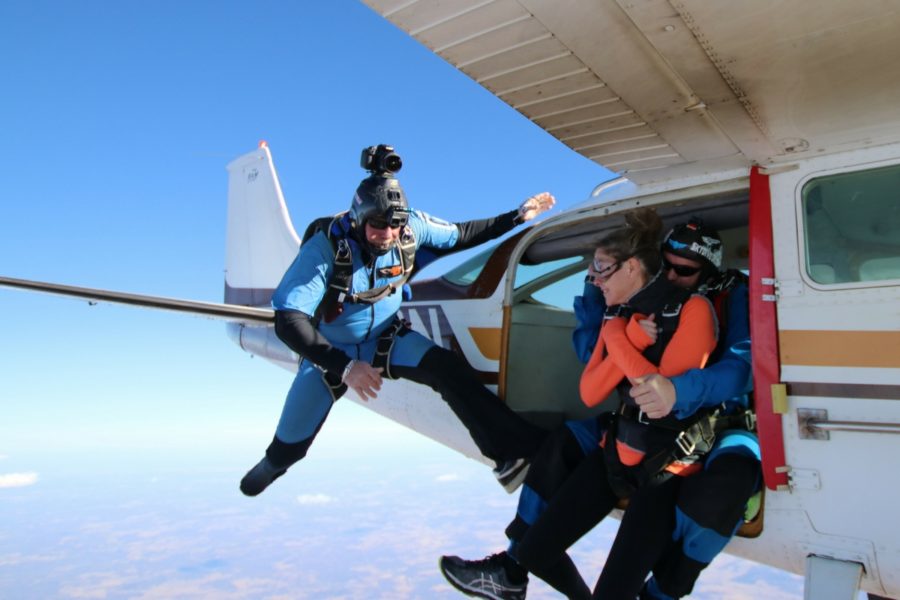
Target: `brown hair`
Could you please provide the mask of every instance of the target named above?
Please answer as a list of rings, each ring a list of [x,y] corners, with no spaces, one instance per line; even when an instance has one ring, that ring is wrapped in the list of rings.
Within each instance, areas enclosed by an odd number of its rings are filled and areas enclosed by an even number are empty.
[[[596,247],[617,261],[622,262],[632,257],[638,259],[648,276],[652,276],[658,272],[661,266],[660,239],[663,225],[662,221],[653,208],[641,207],[625,213],[625,223],[623,227],[608,234],[597,242]]]

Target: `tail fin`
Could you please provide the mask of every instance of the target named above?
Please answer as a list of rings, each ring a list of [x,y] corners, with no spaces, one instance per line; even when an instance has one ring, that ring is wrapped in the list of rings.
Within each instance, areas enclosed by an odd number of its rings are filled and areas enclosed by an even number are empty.
[[[268,305],[275,287],[298,252],[300,241],[290,219],[269,150],[265,142],[261,142],[259,148],[231,162],[227,167],[229,174],[225,278],[225,303],[253,306]]]

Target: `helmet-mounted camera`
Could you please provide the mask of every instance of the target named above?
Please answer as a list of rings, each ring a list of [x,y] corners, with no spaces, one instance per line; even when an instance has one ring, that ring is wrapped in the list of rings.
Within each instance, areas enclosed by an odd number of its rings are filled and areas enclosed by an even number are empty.
[[[380,144],[381,145],[367,147],[362,150],[360,161],[361,167],[373,174],[388,177],[392,174],[400,171],[402,167],[402,161],[399,155],[395,153],[394,148],[388,145]]]

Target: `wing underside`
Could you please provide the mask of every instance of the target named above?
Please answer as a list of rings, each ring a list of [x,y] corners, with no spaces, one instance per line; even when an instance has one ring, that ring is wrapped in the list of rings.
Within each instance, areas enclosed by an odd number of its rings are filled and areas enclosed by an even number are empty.
[[[364,0],[365,3],[578,153],[637,182],[646,183],[759,164],[787,162],[803,156],[900,140],[896,108],[900,100],[900,6],[876,0],[849,3],[844,0],[553,0]]]

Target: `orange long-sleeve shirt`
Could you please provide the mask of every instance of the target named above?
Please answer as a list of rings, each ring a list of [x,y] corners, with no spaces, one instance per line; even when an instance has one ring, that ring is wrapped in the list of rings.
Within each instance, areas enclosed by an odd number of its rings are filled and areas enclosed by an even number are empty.
[[[659,366],[653,364],[641,354],[650,344],[651,340],[637,323],[646,317],[635,313],[628,322],[620,317],[606,321],[601,329],[598,342],[580,380],[580,390],[582,401],[592,407],[602,402],[625,377],[636,378],[655,373],[668,377],[678,375],[692,368],[702,368],[715,348],[717,340],[717,322],[712,307],[706,297],[694,295],[684,305],[680,314],[678,326],[662,355]]]

